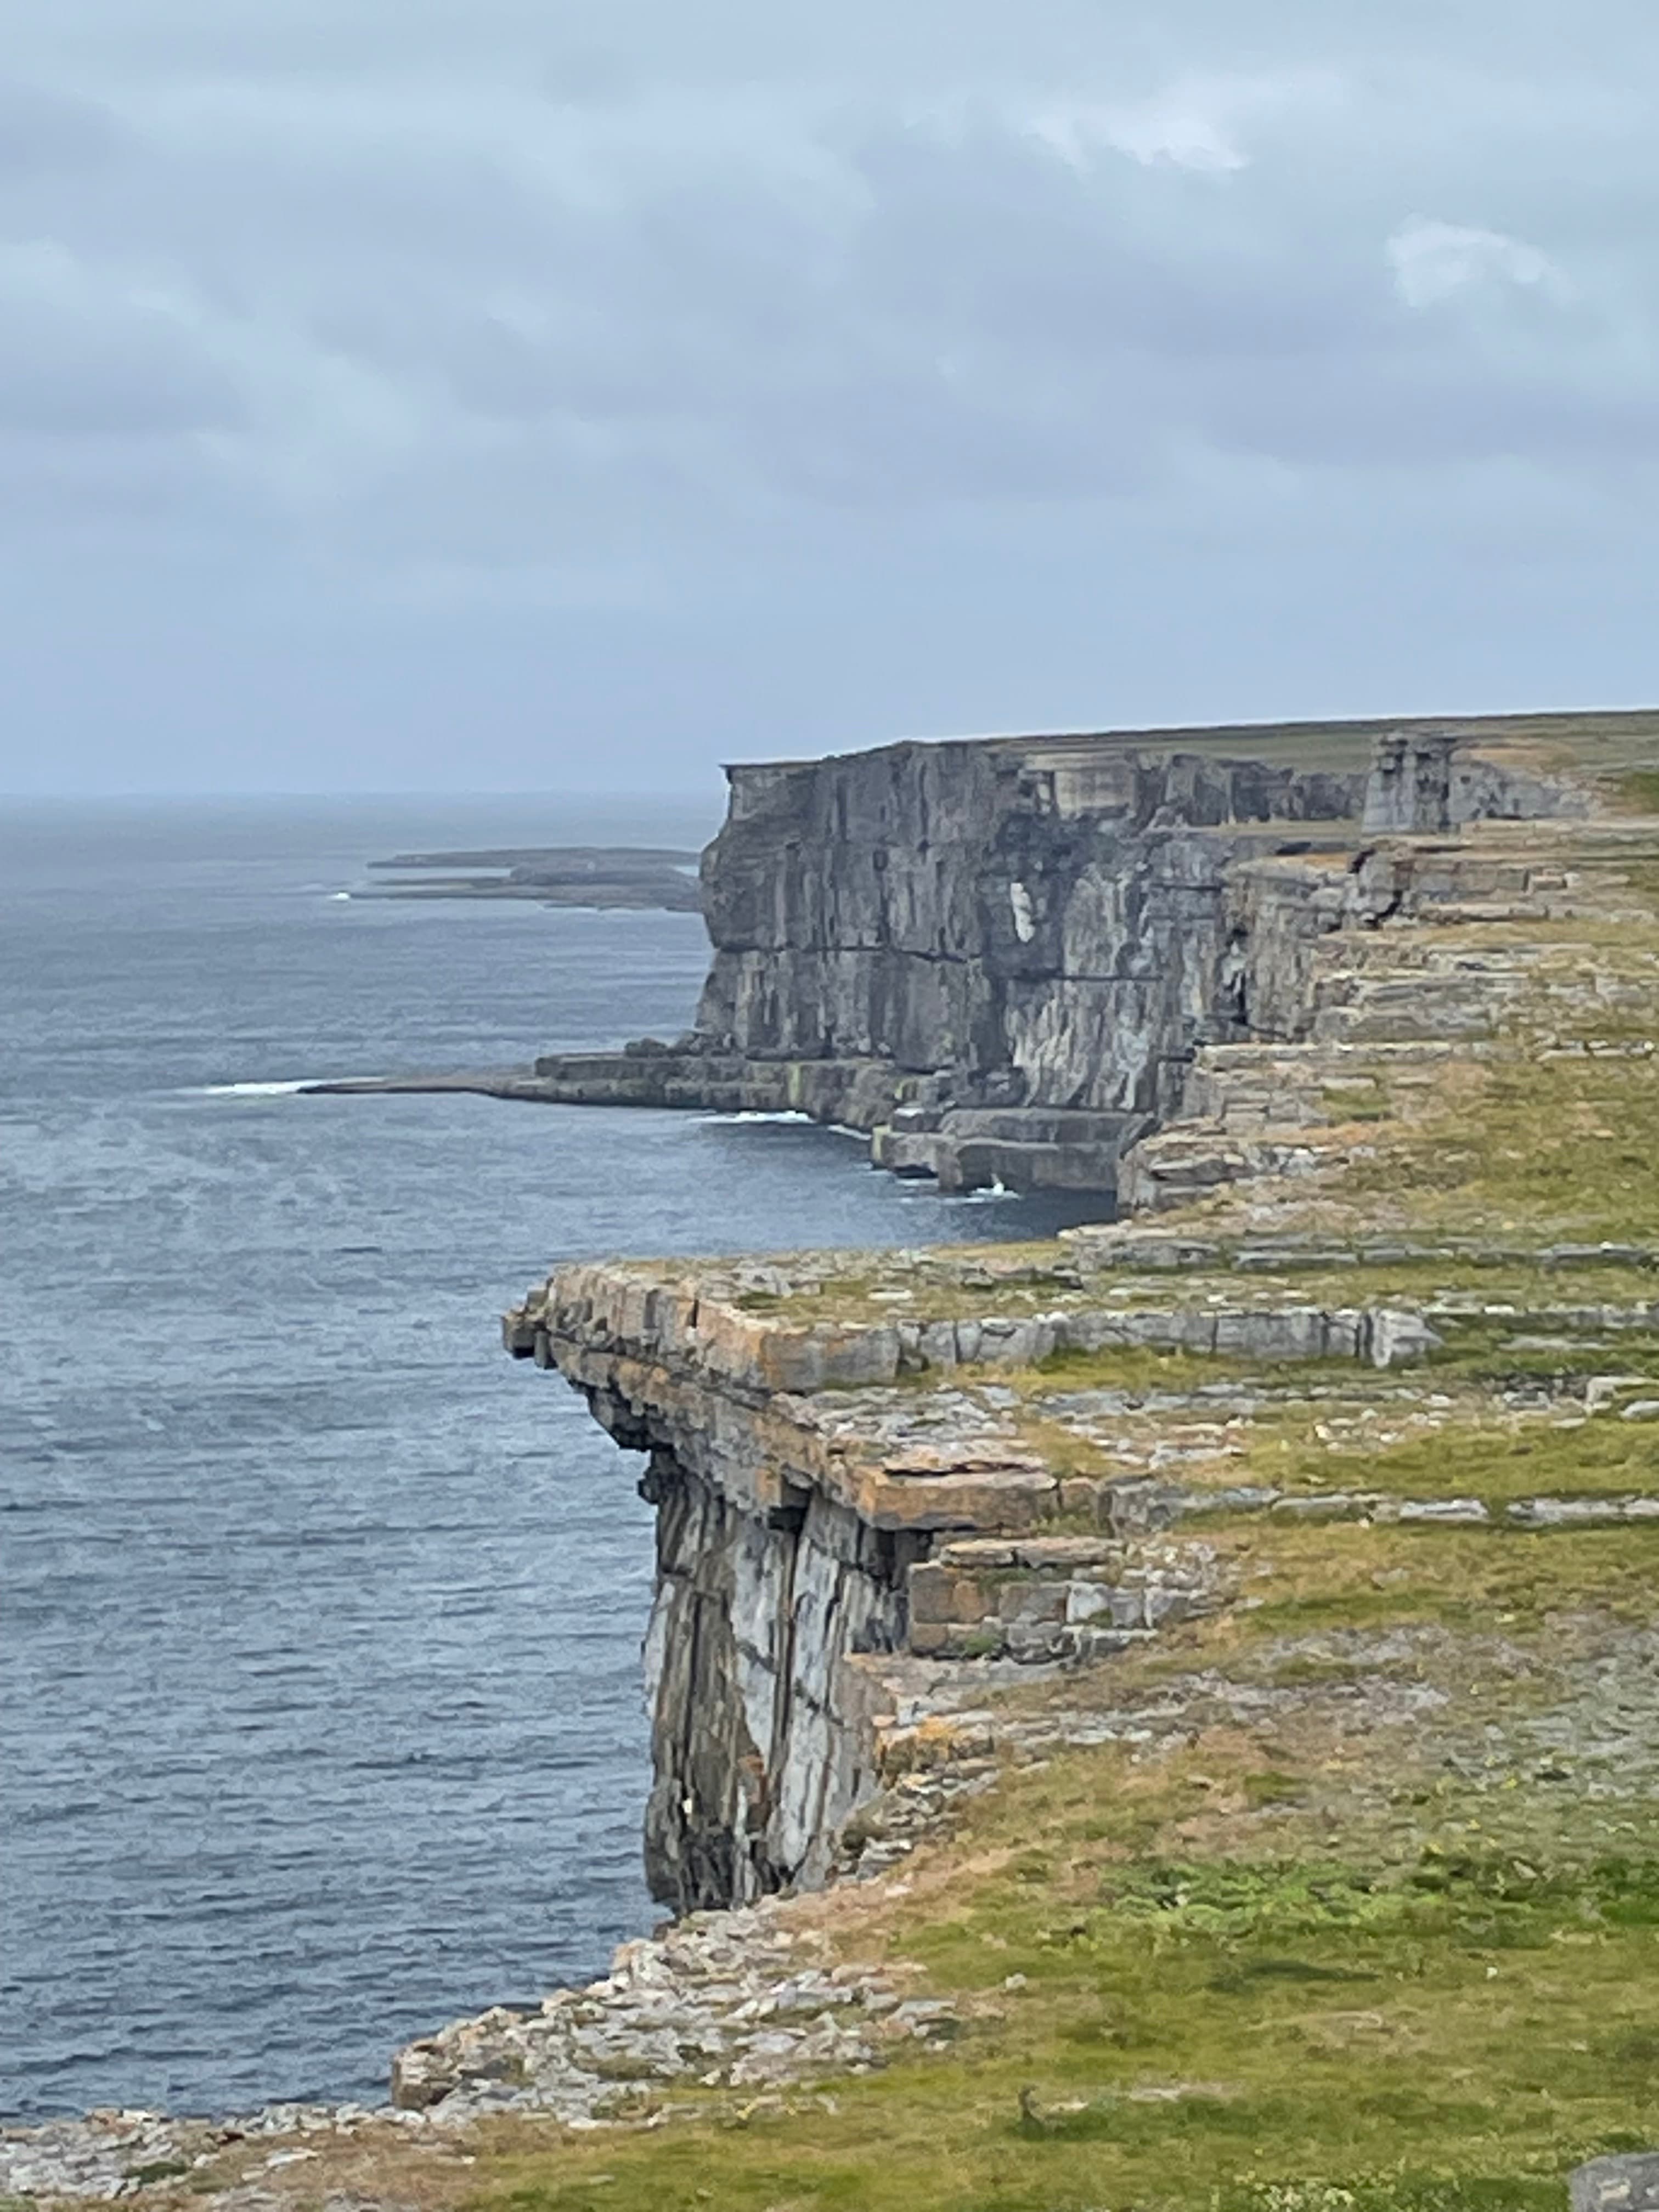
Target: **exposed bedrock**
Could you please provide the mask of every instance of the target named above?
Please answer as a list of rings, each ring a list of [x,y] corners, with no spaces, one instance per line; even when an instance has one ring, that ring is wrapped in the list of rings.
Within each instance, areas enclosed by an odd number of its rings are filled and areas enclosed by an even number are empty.
[[[537,1358],[561,1368],[587,1397],[596,1416],[624,1447],[649,1454],[641,1491],[657,1508],[658,1582],[645,1654],[655,1777],[645,1820],[645,1866],[653,1895],[678,1911],[745,1902],[780,1888],[823,1879],[836,1833],[873,1784],[871,1709],[879,1686],[851,1662],[856,1655],[894,1652],[904,1644],[908,1570],[928,1548],[925,1533],[876,1522],[821,1480],[834,1446],[802,1398],[764,1388],[758,1371],[725,1384],[672,1356],[673,1318],[659,1305],[626,1342],[602,1328],[580,1334],[540,1334]]]
[[[1577,807],[1575,795],[1468,753],[1455,733],[1420,728],[1386,735],[1371,780],[1097,739],[902,746],[842,760],[732,771],[731,818],[704,860],[705,907],[716,951],[692,1036],[539,1066],[544,1097],[799,1112],[869,1130],[879,1164],[950,1182],[1114,1189],[1148,1215],[1255,1174],[1314,1175],[1356,1124],[1400,1109],[1509,1019],[1536,961],[1538,928],[1586,896],[1563,846],[1506,823]],[[657,1506],[658,1584],[647,1650],[655,1772],[645,1827],[650,1887],[675,1909],[736,1904],[827,1876],[851,1817],[876,1794],[894,1736],[926,1717],[941,1670],[1103,1656],[1225,1597],[1205,1515],[1306,1509],[1235,1465],[1253,1399],[1229,1364],[1377,1375],[1437,1352],[1462,1310],[1367,1296],[1346,1253],[1289,1255],[1313,1279],[1299,1296],[1273,1252],[1179,1258],[1187,1283],[1168,1279],[1183,1240],[1152,1224],[1079,1231],[1047,1259],[909,1255],[702,1264],[580,1263],[562,1268],[506,1320],[509,1349],[566,1376],[620,1444],[645,1456],[644,1494]],[[1216,1361],[1223,1377],[1152,1403],[1127,1377],[1152,1349]],[[1651,1328],[1659,1313],[1542,1311],[1539,1330]],[[1414,1505],[1359,1487],[1317,1504],[1366,1518]],[[1455,1499],[1455,1516],[1488,1526],[1485,1501]],[[1104,1380],[1066,1384],[1100,1357]]]
[[[655,1453],[644,1488],[658,1510],[658,1586],[646,1655],[656,1775],[645,1820],[645,1868],[653,1895],[683,1911],[708,1902],[740,1903],[789,1885],[822,1881],[835,1834],[873,1783],[858,1676],[844,1664],[853,1652],[891,1650],[902,1636],[902,1572],[897,1544],[817,1496],[757,1516],[737,1505],[669,1451]]]
[[[992,1382],[1059,1352],[1161,1346],[1285,1362],[1333,1358],[1363,1373],[1417,1358],[1437,1338],[1414,1313],[1293,1302],[1250,1287],[1192,1306],[1155,1293],[1127,1309],[1080,1270],[1036,1304],[1027,1285],[970,1314],[920,1310],[914,1320],[802,1318],[746,1310],[756,1284],[779,1279],[769,1262],[715,1268],[587,1262],[566,1266],[506,1319],[508,1348],[565,1376],[619,1443],[647,1458],[641,1491],[657,1507],[658,1583],[646,1650],[655,1778],[646,1819],[646,1863],[653,1893],[678,1910],[736,1903],[825,1877],[846,1822],[877,1787],[884,1741],[916,1690],[917,1666],[971,1657],[1023,1663],[1069,1661],[1120,1649],[1207,1601],[1201,1554],[1164,1540],[1194,1501],[1128,1447],[1093,1474],[1065,1463],[1026,1419],[1018,1395]]]
[[[1522,1295],[1492,1297],[1518,1255],[1501,1246],[1287,1241],[1225,1245],[1145,1224],[1097,1226],[1045,1250],[855,1255],[724,1262],[575,1262],[558,1270],[505,1318],[508,1348],[568,1379],[622,1446],[645,1457],[642,1492],[657,1506],[658,1587],[646,1646],[654,1767],[644,1849],[653,1893],[679,1912],[817,1884],[836,1869],[852,1827],[936,1720],[975,1709],[1021,1668],[1109,1657],[1228,1601],[1238,1561],[1216,1538],[1217,1516],[1447,1525],[1505,1534],[1651,1522],[1659,1501],[1638,1495],[1422,1495],[1390,1480],[1380,1446],[1473,1419],[1481,1426],[1651,1420],[1659,1403],[1627,1352],[1659,1334],[1650,1249],[1570,1244],[1528,1253]],[[1445,1269],[1451,1288],[1366,1297],[1367,1268]],[[1282,1458],[1290,1434],[1316,1419],[1334,1456],[1322,1482]],[[1506,1364],[1530,1345],[1559,1363],[1542,1389]],[[1160,1370],[1140,1355],[1160,1347],[1187,1357]]]
[[[618,1054],[543,1059],[536,1067],[540,1096],[568,1101],[799,1112],[873,1133],[877,1164],[954,1186],[1113,1190],[1121,1152],[1176,1114],[1193,1059],[1203,1048],[1304,1033],[1310,948],[1331,930],[1386,917],[1401,897],[1399,861],[1376,850],[1484,817],[1563,810],[1577,796],[1469,750],[1458,732],[1413,726],[1383,735],[1370,773],[1310,770],[1111,738],[905,744],[828,760],[730,769],[730,815],[702,861],[702,895],[714,956],[693,1031],[672,1046],[643,1042]]]
[[[1109,750],[1069,760],[987,745],[907,746],[788,768],[732,770],[731,817],[706,858],[705,886],[715,955],[697,1020],[701,1035],[748,1056],[876,1058],[912,1075],[952,1070],[969,1104],[1069,1107],[1123,1114],[1156,1109],[1164,1074],[1159,1048],[1207,1020],[1225,927],[1224,884],[1228,860],[1263,843],[1240,825],[1350,817],[1360,796],[1356,780],[1269,769],[1257,763]]]

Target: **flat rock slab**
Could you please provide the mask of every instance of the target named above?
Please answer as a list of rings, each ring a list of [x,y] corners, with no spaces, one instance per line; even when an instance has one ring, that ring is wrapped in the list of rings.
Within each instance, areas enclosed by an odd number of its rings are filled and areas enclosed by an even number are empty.
[[[1659,2212],[1659,2151],[1650,2153],[1611,2156],[1590,2161],[1577,2169],[1570,2178],[1571,2212]]]

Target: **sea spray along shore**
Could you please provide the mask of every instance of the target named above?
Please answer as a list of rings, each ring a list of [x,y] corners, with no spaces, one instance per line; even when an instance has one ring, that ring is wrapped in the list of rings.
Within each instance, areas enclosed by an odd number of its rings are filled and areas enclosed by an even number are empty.
[[[1031,848],[1057,849],[1039,780],[1018,875],[992,855],[1013,944],[1115,943],[1116,967],[1014,979],[1049,1068],[1070,1048],[1065,986],[1131,983],[1164,1010],[1117,1069],[1149,1089],[1076,1109],[1137,1116],[1109,1139],[1125,1218],[1038,1246],[562,1269],[507,1318],[509,1348],[572,1380],[645,1468],[659,1519],[659,1596],[648,1644],[658,1778],[646,1822],[653,1887],[689,1919],[623,1950],[607,1981],[415,2042],[394,2063],[398,2113],[277,2115],[259,2132],[105,2120],[6,2145],[14,2187],[52,2191],[101,2138],[110,2156],[83,2186],[165,2203],[678,2206],[1438,2208],[1557,2206],[1579,2160],[1659,2146],[1659,721],[1565,719],[1467,742],[1409,733],[1358,777],[1351,816],[1257,817],[1250,850],[1194,882],[1182,853],[1237,823],[1152,819],[1108,836],[1084,792],[1058,825],[1081,866],[1043,878]],[[775,946],[743,956],[739,997],[775,1029],[772,1066],[808,1066],[790,990],[839,953]],[[1105,855],[1123,855],[1189,962],[1173,1001],[1140,956],[1147,897],[1113,897]],[[836,871],[834,848],[790,856],[791,881]]]

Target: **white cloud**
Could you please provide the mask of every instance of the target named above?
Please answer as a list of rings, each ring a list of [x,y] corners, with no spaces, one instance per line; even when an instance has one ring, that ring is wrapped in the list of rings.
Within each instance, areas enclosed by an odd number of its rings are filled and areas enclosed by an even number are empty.
[[[1492,229],[1415,216],[1401,225],[1389,239],[1385,249],[1399,296],[1410,307],[1421,309],[1473,290],[1508,287],[1537,289],[1561,298],[1571,289],[1563,273],[1548,256],[1528,242]]]
[[[1148,166],[1161,162],[1203,173],[1226,175],[1247,167],[1249,160],[1218,118],[1192,101],[1172,94],[1138,106],[1125,108],[1106,104],[1058,104],[1045,108],[1032,118],[1031,133],[1076,170],[1086,170],[1106,148]]]
[[[1088,168],[1103,148],[1148,167],[1164,166],[1223,177],[1249,167],[1255,156],[1249,142],[1265,135],[1279,116],[1327,108],[1344,98],[1343,81],[1333,71],[1303,70],[1269,75],[1179,78],[1148,96],[1129,100],[1059,100],[1045,105],[1030,119],[1031,132],[1076,169]]]

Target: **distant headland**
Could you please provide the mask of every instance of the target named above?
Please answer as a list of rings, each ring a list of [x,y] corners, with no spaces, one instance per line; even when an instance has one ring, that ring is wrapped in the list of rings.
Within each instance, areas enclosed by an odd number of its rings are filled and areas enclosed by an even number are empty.
[[[550,847],[451,850],[402,854],[368,863],[369,868],[386,879],[353,896],[414,899],[524,900],[561,908],[696,912],[702,908],[696,852],[650,848]]]

